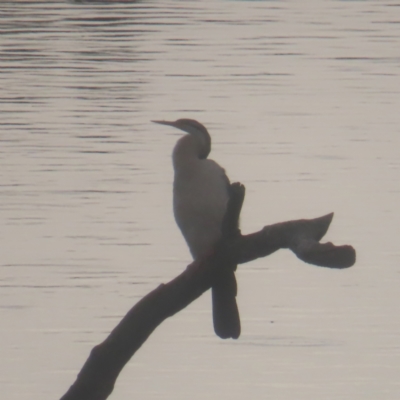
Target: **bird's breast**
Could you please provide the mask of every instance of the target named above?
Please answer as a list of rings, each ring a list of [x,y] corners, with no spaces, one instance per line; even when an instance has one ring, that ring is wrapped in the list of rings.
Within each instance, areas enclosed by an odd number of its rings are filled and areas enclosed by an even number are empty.
[[[229,196],[228,191],[228,186],[229,182],[222,168],[217,164],[210,160],[199,161],[199,166],[191,171],[175,171],[173,198],[174,215],[177,223],[185,239],[194,258],[197,259],[210,253],[215,245],[221,237],[221,228],[222,222],[226,209]]]

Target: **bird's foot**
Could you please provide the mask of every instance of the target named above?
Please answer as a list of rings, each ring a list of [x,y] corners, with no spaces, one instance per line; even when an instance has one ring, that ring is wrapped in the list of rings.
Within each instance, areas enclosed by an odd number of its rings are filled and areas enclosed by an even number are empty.
[[[187,266],[186,270],[189,271],[195,271],[208,259],[214,256],[216,253],[215,249],[211,249],[207,254],[200,258],[192,261],[192,263]]]
[[[201,258],[200,260],[195,260],[186,267],[186,271],[191,272],[195,272],[201,266],[202,262]]]

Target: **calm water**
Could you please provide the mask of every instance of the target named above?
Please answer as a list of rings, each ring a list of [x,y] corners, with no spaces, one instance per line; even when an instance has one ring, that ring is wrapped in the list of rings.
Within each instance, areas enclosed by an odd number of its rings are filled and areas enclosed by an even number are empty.
[[[198,2],[154,1],[133,3],[49,2],[2,2],[0,9],[0,223],[1,256],[0,261],[0,377],[2,398],[9,400],[57,399],[68,389],[93,346],[103,340],[129,308],[147,292],[178,274],[191,259],[173,219],[171,208],[172,171],[170,153],[179,133],[150,123],[150,119],[196,118],[208,127],[214,139],[213,155],[227,170],[230,177],[247,185],[247,195],[242,217],[243,231],[249,232],[278,221],[319,216],[335,210],[336,215],[326,239],[356,246],[358,263],[347,271],[333,271],[303,264],[288,251],[242,266],[238,274],[243,332],[239,341],[221,341],[212,334],[209,293],[160,327],[126,367],[111,397],[115,399],[296,399],[397,400],[400,395],[400,254],[398,243],[400,220],[400,6],[395,1],[208,1]]]

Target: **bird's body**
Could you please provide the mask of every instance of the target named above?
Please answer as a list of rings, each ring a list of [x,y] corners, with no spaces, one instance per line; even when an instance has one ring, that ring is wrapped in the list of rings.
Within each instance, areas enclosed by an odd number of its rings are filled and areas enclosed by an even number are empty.
[[[188,245],[193,258],[197,260],[211,253],[216,244],[221,237],[221,231],[222,221],[226,211],[227,204],[229,197],[228,191],[229,181],[225,174],[224,170],[215,162],[207,159],[203,160],[197,159],[189,170],[185,168],[175,168],[175,172],[173,194],[173,208],[176,221]],[[174,151],[174,161],[179,157],[179,151]],[[190,136],[185,136],[184,139],[191,138]]]
[[[153,121],[161,124],[173,126],[189,133],[178,140],[173,152],[174,179],[173,194],[173,205],[175,219],[187,243],[194,260],[199,260],[212,253],[221,236],[222,222],[226,211],[229,198],[229,180],[223,168],[214,161],[206,159],[211,149],[211,139],[205,127],[196,121],[187,119],[182,119],[174,122],[162,121]],[[224,338],[230,337],[237,338],[240,334],[240,321],[236,301],[236,281],[233,270],[223,275],[218,284],[213,286],[213,301],[214,327],[217,334]]]

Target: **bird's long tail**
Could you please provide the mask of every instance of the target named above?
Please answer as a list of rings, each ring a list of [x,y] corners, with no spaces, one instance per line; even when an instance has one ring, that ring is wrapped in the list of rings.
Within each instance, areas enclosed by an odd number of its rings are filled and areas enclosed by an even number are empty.
[[[237,339],[240,335],[241,329],[239,312],[236,300],[237,290],[237,284],[234,269],[224,272],[215,283],[212,288],[213,321],[215,333],[220,337],[224,339],[229,338]]]

